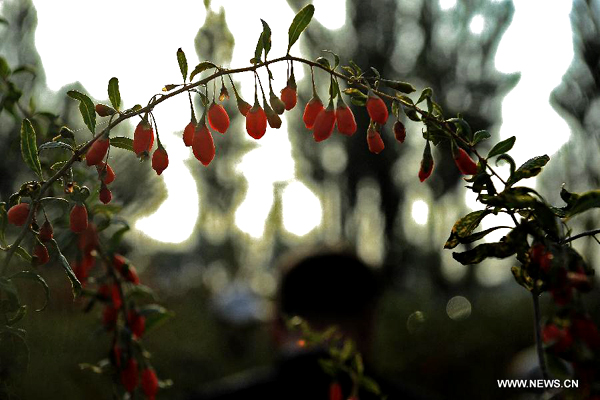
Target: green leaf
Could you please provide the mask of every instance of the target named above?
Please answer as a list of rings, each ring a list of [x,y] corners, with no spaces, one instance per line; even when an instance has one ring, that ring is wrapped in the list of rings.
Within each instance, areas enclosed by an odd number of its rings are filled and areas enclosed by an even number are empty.
[[[20,136],[22,158],[25,162],[39,177],[43,179],[41,166],[37,151],[36,134],[32,124],[27,118],[22,121]]]
[[[515,142],[516,138],[517,137],[513,136],[509,138],[502,141],[498,143],[492,148],[488,154],[487,158],[490,158],[498,155],[503,154],[511,150]]]
[[[409,94],[417,90],[416,89],[412,84],[406,82],[393,80],[381,79],[381,82],[386,86],[406,94]]]
[[[43,150],[55,149],[60,148],[66,149],[72,152],[74,151],[73,147],[67,143],[58,141],[53,141],[55,142],[47,142],[38,147],[38,153],[39,153]]]
[[[5,79],[9,77],[11,73],[11,70],[8,64],[5,59],[6,58],[0,57],[0,77]]]
[[[593,208],[600,208],[600,190],[592,190],[577,196],[576,198],[572,199],[567,210],[567,218],[573,217],[574,215],[579,214]]]
[[[496,166],[498,166],[500,161],[504,161],[509,163],[510,167],[510,175],[513,176],[516,170],[516,164],[514,160],[510,155],[506,154],[502,154],[497,157],[496,162]]]
[[[294,43],[299,39],[300,35],[306,28],[309,24],[313,16],[314,12],[314,7],[311,3],[300,10],[293,19],[292,23],[289,28],[288,33],[289,40],[288,45],[287,53],[289,54],[289,52]]]
[[[529,160],[519,167],[509,178],[507,182],[508,186],[512,185],[520,180],[536,176],[541,172],[542,168],[546,165],[550,158],[546,155],[535,157]]]
[[[414,106],[414,103],[410,97],[397,93],[396,92],[396,96],[404,106]]]
[[[261,36],[262,41],[263,43],[263,47],[265,54],[265,60],[271,48],[271,30],[268,24],[262,19],[261,20],[263,27],[263,32]]]
[[[192,81],[195,76],[200,73],[208,69],[212,68],[216,68],[215,64],[209,61],[203,61],[196,66],[190,75],[190,76],[189,80]]]
[[[177,59],[179,66],[184,82],[186,82],[188,70],[187,58],[184,52],[180,47],[177,51]]]
[[[174,316],[174,313],[159,305],[153,304],[140,307],[139,314],[146,318],[145,323],[145,331],[146,333],[158,327]]]
[[[58,255],[58,257],[71,283],[73,295],[75,298],[79,296],[82,290],[82,286],[80,282],[77,278],[65,256],[62,253],[55,239],[52,239],[50,242],[54,248]]]
[[[470,250],[461,253],[453,252],[453,258],[457,261],[464,265],[477,264],[489,257],[502,258],[506,258],[516,253],[516,249],[508,243],[499,242],[497,243],[487,243],[481,244]]]
[[[89,130],[93,133],[95,133],[96,120],[96,116],[94,104],[88,96],[80,92],[73,90],[67,92],[68,96],[79,101],[80,102],[79,109],[85,123]]]
[[[316,59],[316,61],[317,63],[325,67],[326,69],[331,70],[331,66],[328,60],[324,57],[321,56]]]
[[[424,100],[428,98],[431,98],[433,94],[433,90],[429,87],[426,87],[422,92],[416,104],[418,104]]]
[[[340,59],[339,55],[334,52],[330,50],[322,50],[325,52],[332,54],[334,57],[334,65],[333,69],[335,70],[339,64],[340,63]]]
[[[4,24],[9,25],[9,23],[7,19],[3,17],[0,17],[0,24]]]
[[[349,63],[352,68],[356,71],[356,75],[361,75],[362,73],[362,71],[360,67],[352,60],[350,60]]]
[[[133,152],[133,140],[129,138],[125,137],[112,137],[108,140],[110,140],[110,144],[111,146],[131,151]]]
[[[28,264],[31,264],[32,260],[32,256],[23,248],[24,247],[18,246],[15,251],[15,255],[16,254]]]
[[[484,217],[492,212],[489,210],[478,210],[480,211],[475,211],[468,214],[457,221],[452,228],[450,236],[444,246],[444,248],[448,249],[453,248],[460,243],[460,239],[468,236],[477,228]]]
[[[23,279],[32,280],[40,284],[44,290],[45,294],[45,302],[42,308],[35,311],[40,312],[44,310],[48,304],[50,300],[50,290],[48,285],[41,275],[31,271],[21,271],[16,273],[9,278],[10,280],[19,279]]]
[[[364,376],[362,376],[359,382],[359,385],[363,387],[366,390],[376,395],[380,395],[381,391],[379,386],[376,381],[371,378]]]
[[[447,120],[447,122],[449,122],[454,123],[457,128],[457,132],[460,136],[462,134],[467,140],[472,141],[473,137],[472,131],[470,125],[463,118],[459,116],[458,118],[452,118]]]
[[[108,89],[108,91],[109,99],[113,107],[117,110],[119,110],[121,104],[121,100],[119,86],[118,78],[114,77],[109,80]]]
[[[475,145],[481,142],[482,141],[489,139],[491,136],[488,132],[484,130],[480,130],[480,131],[475,132],[473,141],[473,145]]]
[[[263,32],[261,32],[255,49],[255,53],[253,59],[250,61],[256,64],[261,63],[261,59],[264,48],[263,36]]]

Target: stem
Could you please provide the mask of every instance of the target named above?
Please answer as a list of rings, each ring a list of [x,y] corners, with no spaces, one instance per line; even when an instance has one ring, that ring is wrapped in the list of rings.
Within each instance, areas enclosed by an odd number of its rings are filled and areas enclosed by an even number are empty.
[[[592,237],[598,234],[600,234],[600,229],[596,229],[594,230],[583,232],[581,233],[568,238],[565,238],[562,242],[563,244],[568,243],[577,239],[588,236],[592,236]]]
[[[531,292],[532,294],[533,303],[534,309],[534,327],[535,331],[536,347],[538,358],[539,363],[542,374],[544,380],[549,380],[547,368],[545,360],[544,351],[542,344],[541,331],[540,318],[539,295],[536,289]]]

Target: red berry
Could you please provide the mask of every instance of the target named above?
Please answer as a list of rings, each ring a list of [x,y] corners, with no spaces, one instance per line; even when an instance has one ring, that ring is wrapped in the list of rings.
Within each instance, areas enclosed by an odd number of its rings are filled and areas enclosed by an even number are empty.
[[[30,208],[28,203],[21,203],[11,207],[8,211],[8,220],[12,225],[20,226],[24,225],[27,220]]]
[[[336,112],[337,128],[339,132],[343,134],[348,136],[352,136],[357,130],[357,126],[354,115],[352,111],[346,104],[342,102],[337,108]]]
[[[543,342],[549,345],[552,349],[554,351],[558,353],[563,353],[569,349],[573,341],[573,338],[569,330],[565,328],[559,328],[555,323],[550,323],[543,328],[542,333],[542,338]]]
[[[134,132],[133,149],[137,156],[140,157],[145,154],[149,153],[153,145],[154,139],[154,133],[152,127],[146,120],[142,120],[137,126]]]
[[[136,270],[134,266],[129,263],[123,256],[119,254],[115,254],[113,257],[113,265],[116,270],[128,281],[136,285],[140,283],[139,277]]]
[[[230,122],[229,116],[223,106],[213,102],[210,106],[208,112],[208,121],[211,128],[223,134],[226,132],[229,126]]]
[[[458,151],[454,157],[454,160],[461,173],[467,175],[472,175],[477,173],[477,164],[473,161],[465,150],[459,147]]]
[[[104,326],[108,331],[113,330],[116,324],[118,317],[118,309],[114,307],[111,305],[106,305],[103,311],[102,318],[103,327]]]
[[[401,121],[397,120],[394,124],[393,129],[396,140],[400,142],[401,143],[403,143],[406,137],[406,130],[404,125]]]
[[[109,204],[112,199],[112,194],[110,190],[105,184],[102,184],[102,186],[99,192],[99,197],[100,201],[104,204]]]
[[[109,138],[102,137],[98,139],[91,145],[86,154],[86,162],[88,166],[100,164],[103,160],[108,150],[110,143]]]
[[[195,156],[203,165],[208,166],[213,159],[215,155],[215,148],[212,136],[205,123],[200,123],[197,127],[195,132],[192,146],[193,152]]]
[[[160,147],[153,153],[152,162],[152,167],[158,175],[161,175],[164,170],[168,167],[169,162],[167,153],[164,148]]]
[[[100,163],[95,166],[99,175],[99,179],[105,184],[107,185],[113,182],[114,181],[116,176],[113,169],[112,169],[110,165],[103,162]]]
[[[49,221],[47,220],[46,220],[40,229],[39,234],[39,238],[42,242],[46,242],[52,240],[53,236],[53,228]]]
[[[122,305],[122,300],[121,293],[119,287],[120,286],[116,283],[112,285],[111,292],[111,300],[113,305],[115,309],[120,309]]]
[[[370,93],[366,105],[368,113],[371,119],[376,122],[382,125],[385,124],[388,118],[388,112],[387,107],[384,102],[380,97]]]
[[[138,339],[141,338],[145,330],[145,317],[133,310],[128,311],[128,325],[131,330],[134,337]]]
[[[595,349],[600,348],[600,333],[597,327],[589,317],[576,317],[572,322],[572,328],[573,334],[587,344],[591,349]]]
[[[313,129],[313,137],[316,142],[320,142],[330,137],[333,131],[336,120],[336,113],[331,103],[327,108],[321,111],[316,118],[314,122]]]
[[[370,127],[367,132],[367,142],[369,150],[370,151],[375,154],[379,154],[385,147],[382,139],[379,133],[374,128]]]
[[[427,179],[431,174],[433,170],[434,166],[434,160],[432,156],[431,151],[430,143],[431,142],[427,141],[423,154],[418,175],[421,182]]]
[[[239,97],[238,98],[237,105],[240,112],[245,118],[252,107],[251,105]]]
[[[264,104],[265,108],[264,108],[268,123],[271,128],[278,129],[281,127],[282,121],[278,114],[267,104],[266,103]]]
[[[158,379],[156,374],[154,370],[150,368],[147,368],[142,371],[142,375],[141,382],[142,390],[146,396],[148,400],[155,400],[158,389]]]
[[[192,146],[195,129],[195,125],[197,125],[193,122],[191,122],[185,127],[183,135],[183,139],[185,146],[190,147]]]
[[[42,265],[46,264],[49,260],[49,256],[48,251],[45,245],[40,243],[38,243],[35,248],[34,250],[34,254],[36,257],[36,264],[38,265]]]
[[[85,254],[82,259],[75,262],[73,266],[73,270],[78,280],[84,284],[87,279],[89,272],[93,267],[95,263],[95,258],[90,254]]]
[[[270,98],[269,100],[271,108],[278,114],[281,115],[285,111],[286,107],[285,103],[280,99],[271,91],[270,94]]]
[[[297,103],[297,94],[296,90],[288,85],[283,89],[281,91],[281,100],[284,104],[285,105],[285,109],[289,111],[290,110],[294,108]]]
[[[333,382],[330,384],[329,391],[329,400],[342,400],[342,390],[341,385],[337,382]]]
[[[112,108],[103,104],[98,104],[94,107],[96,112],[99,116],[104,117],[109,116],[115,114],[116,111]]]
[[[267,125],[267,117],[265,112],[257,102],[249,111],[246,116],[246,128],[247,132],[252,138],[256,139],[260,139],[265,134]]]
[[[85,205],[81,204],[76,204],[72,209],[70,215],[70,230],[76,233],[80,233],[86,230],[88,226],[88,214]]]
[[[307,129],[312,130],[314,126],[317,117],[324,108],[320,98],[314,97],[306,104],[303,116],[303,120]]]
[[[138,385],[138,366],[137,362],[134,358],[130,358],[127,363],[125,367],[121,372],[121,382],[125,388],[127,392],[132,393]]]
[[[106,284],[100,285],[97,291],[97,297],[101,300],[108,301],[110,298],[110,292],[111,288]]]

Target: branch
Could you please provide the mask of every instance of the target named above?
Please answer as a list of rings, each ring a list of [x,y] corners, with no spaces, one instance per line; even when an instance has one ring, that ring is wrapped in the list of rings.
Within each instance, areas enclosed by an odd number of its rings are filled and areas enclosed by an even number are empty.
[[[568,243],[577,239],[588,236],[594,236],[598,234],[600,234],[600,229],[596,229],[594,230],[583,232],[581,233],[568,238],[563,239],[561,242],[563,244]]]

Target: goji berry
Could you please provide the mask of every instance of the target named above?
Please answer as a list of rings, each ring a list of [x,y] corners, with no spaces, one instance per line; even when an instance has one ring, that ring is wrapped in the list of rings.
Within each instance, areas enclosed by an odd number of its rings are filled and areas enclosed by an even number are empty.
[[[246,128],[247,132],[252,138],[256,139],[260,139],[265,134],[267,125],[267,117],[265,112],[256,101],[254,106],[250,109],[246,116]]]
[[[387,107],[384,102],[378,95],[370,94],[367,100],[366,105],[368,113],[371,119],[379,124],[384,125],[388,118],[388,111]]]
[[[357,130],[357,126],[354,115],[351,109],[342,101],[338,106],[336,110],[336,114],[337,128],[339,132],[343,134],[348,136],[352,136]]]
[[[8,210],[8,220],[12,225],[20,226],[24,225],[27,220],[28,214],[29,216],[30,207],[28,203],[20,203],[15,205]]]
[[[278,114],[281,115],[285,111],[286,107],[285,103],[273,93],[272,89],[270,92],[270,98],[269,100],[271,108]]]
[[[134,337],[138,339],[141,338],[145,330],[145,317],[140,314],[134,310],[130,310],[128,313],[128,325]]]
[[[127,363],[125,367],[121,372],[120,377],[121,375],[121,382],[128,393],[132,393],[138,385],[138,363],[134,358],[130,358]]]
[[[238,97],[237,103],[238,109],[245,118],[252,107],[251,105],[242,99],[243,98]]]
[[[329,391],[329,400],[342,400],[342,390],[341,385],[337,382],[333,382],[330,384]]]
[[[542,339],[544,343],[548,344],[551,349],[557,353],[563,353],[567,351],[570,347],[573,341],[572,335],[569,329],[565,328],[559,328],[555,323],[550,323],[545,326],[542,330]]]
[[[375,154],[379,154],[384,148],[384,143],[379,132],[375,128],[371,126],[367,132],[367,142],[369,151]]]
[[[95,166],[99,175],[99,179],[105,184],[107,185],[113,182],[114,181],[116,176],[113,169],[112,169],[110,165],[103,162],[100,163]]]
[[[52,240],[53,236],[53,228],[51,224],[48,220],[46,220],[40,229],[39,234],[39,238],[42,242],[46,242]]]
[[[152,162],[152,167],[158,175],[161,175],[164,170],[168,167],[169,163],[168,155],[164,148],[159,146],[153,153]]]
[[[88,214],[85,205],[81,204],[76,204],[72,209],[70,215],[70,230],[76,233],[80,233],[86,230],[88,226]]]
[[[405,141],[406,135],[406,130],[404,125],[401,121],[397,120],[393,125],[393,129],[396,140],[402,143]]]
[[[227,131],[230,121],[229,117],[226,111],[222,105],[218,104],[213,101],[209,108],[208,113],[208,121],[211,128],[223,134]]]
[[[102,321],[103,325],[106,329],[110,331],[113,330],[116,324],[118,316],[118,309],[111,305],[106,305],[104,308],[102,316]]]
[[[34,256],[36,256],[36,264],[38,265],[42,265],[46,264],[49,260],[49,256],[48,251],[45,245],[40,243],[37,243],[34,250]]]
[[[147,368],[142,371],[142,375],[141,382],[142,390],[146,396],[148,400],[155,400],[159,385],[157,376],[155,372],[152,368]]]
[[[287,83],[286,87],[281,90],[281,99],[285,105],[285,109],[289,111],[294,108],[297,103],[297,87],[293,73],[292,73]]]
[[[332,103],[330,103],[327,108],[322,110],[315,119],[313,129],[313,137],[316,142],[322,141],[330,137],[333,131],[335,125],[336,119],[336,112],[334,108]]]
[[[458,147],[458,151],[454,155],[454,160],[461,173],[467,175],[472,175],[477,173],[477,165],[470,157],[464,149]]]
[[[88,166],[96,165],[102,162],[108,150],[110,143],[109,138],[102,137],[98,139],[91,145],[86,154],[86,162]]]
[[[277,113],[265,102],[264,107],[264,109],[268,123],[271,128],[278,129],[281,127],[282,121]]]
[[[192,121],[185,127],[183,135],[183,139],[185,146],[190,147],[192,146],[194,134],[196,128],[196,124]]]
[[[212,136],[205,123],[201,122],[196,128],[193,141],[192,148],[194,155],[203,165],[208,166],[213,159],[215,155],[215,147]]]
[[[324,107],[322,102],[318,96],[313,98],[306,104],[303,116],[303,120],[307,129],[312,130],[314,126],[317,116],[323,111]]]
[[[103,104],[97,104],[95,107],[95,111],[99,116],[104,117],[109,116],[115,114],[116,111],[111,107],[107,106]]]
[[[148,122],[147,120],[142,120],[137,126],[134,132],[133,149],[137,156],[140,157],[144,155],[149,153],[153,145],[154,141],[154,134],[152,126]]]
[[[427,179],[431,174],[433,170],[434,166],[434,160],[431,153],[430,143],[427,140],[426,144],[421,162],[419,171],[418,176],[421,182]]]
[[[108,187],[103,183],[99,192],[99,197],[100,201],[104,204],[109,204],[112,199],[112,193]]]

